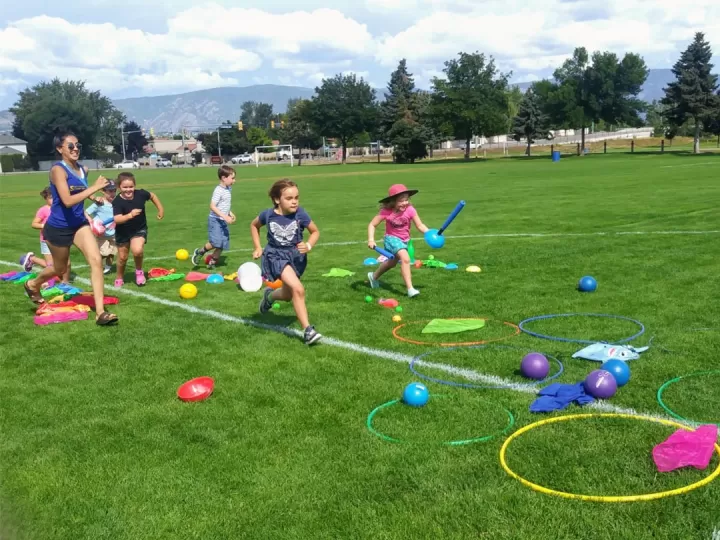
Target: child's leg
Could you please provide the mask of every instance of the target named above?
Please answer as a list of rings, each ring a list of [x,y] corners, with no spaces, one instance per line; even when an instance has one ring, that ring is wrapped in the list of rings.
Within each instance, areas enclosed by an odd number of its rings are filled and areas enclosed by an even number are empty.
[[[380,264],[377,270],[372,273],[374,280],[378,280],[381,276],[389,270],[393,268],[397,265],[397,255],[393,258],[387,260]]]
[[[48,244],[49,248],[54,255],[53,258],[56,266],[48,265],[35,279],[29,280],[25,283],[26,292],[35,303],[41,303],[43,299],[39,292],[42,286],[51,279],[57,276],[58,277],[64,273],[68,264],[69,258],[70,247],[66,247],[52,246]]]
[[[34,255],[30,257],[30,259],[34,265],[40,266],[40,267],[44,268],[48,267],[45,259],[41,259]]]
[[[305,290],[303,285],[291,265],[287,265],[284,269],[281,275],[281,279],[283,283],[281,289],[274,291],[270,298],[275,297],[276,292],[278,297],[273,299],[286,299],[289,295],[297,316],[302,328],[305,329],[310,325],[305,300]]]
[[[117,246],[118,248],[117,273],[115,282],[115,286],[123,285],[125,268],[128,259],[129,253],[129,243],[125,244],[120,244]]]
[[[400,260],[401,268],[401,273],[406,286],[409,292],[410,291],[414,290],[412,283],[411,267],[410,258],[407,250],[403,249],[398,252],[395,257]]]
[[[144,275],[143,268],[144,250],[145,238],[141,237],[133,237],[130,242],[130,250],[134,258],[135,268],[136,283],[139,287],[146,283],[146,279]]]

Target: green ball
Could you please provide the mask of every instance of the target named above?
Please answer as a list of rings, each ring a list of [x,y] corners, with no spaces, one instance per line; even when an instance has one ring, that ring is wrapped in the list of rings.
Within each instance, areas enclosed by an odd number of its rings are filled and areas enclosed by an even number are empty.
[[[395,309],[396,312],[401,313],[403,310],[402,306],[397,306]]]
[[[369,296],[365,296],[365,302],[370,303],[371,303],[373,299],[372,297],[368,295]]]
[[[429,261],[430,260],[434,260],[435,259],[434,254],[433,256],[432,254],[428,256]]]
[[[272,305],[273,310],[274,309],[278,309],[280,308],[280,304],[276,302]]]

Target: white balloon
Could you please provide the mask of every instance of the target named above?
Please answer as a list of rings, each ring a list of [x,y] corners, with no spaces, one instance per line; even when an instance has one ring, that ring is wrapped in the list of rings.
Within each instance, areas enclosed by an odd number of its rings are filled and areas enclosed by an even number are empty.
[[[238,269],[238,277],[246,275],[251,276],[249,275],[254,275],[261,276],[261,269],[256,263],[252,262],[246,262],[241,265]]]
[[[262,277],[258,274],[251,274],[242,276],[238,275],[239,284],[242,289],[247,292],[254,292],[259,291],[263,284]]]

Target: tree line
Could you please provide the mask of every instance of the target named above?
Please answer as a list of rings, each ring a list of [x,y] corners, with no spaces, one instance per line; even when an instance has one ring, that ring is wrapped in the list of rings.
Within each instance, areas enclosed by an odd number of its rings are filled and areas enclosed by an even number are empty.
[[[668,84],[660,101],[649,104],[638,98],[649,72],[641,55],[627,52],[622,58],[610,51],[590,53],[581,46],[547,79],[535,82],[524,93],[508,83],[512,74],[498,71],[494,59],[478,52],[461,54],[444,63],[443,76],[432,78],[430,91],[418,90],[404,58],[389,79],[382,101],[368,83],[354,74],[339,74],[323,80],[311,99],[290,100],[285,113],[275,114],[271,104],[252,102],[243,103],[236,122],[226,121],[219,131],[223,154],[249,152],[257,146],[270,145],[274,139],[297,148],[317,149],[323,145],[323,136],[337,140],[345,162],[348,147],[378,141],[393,148],[394,161],[405,163],[425,158],[442,141],[456,139],[465,141],[465,157],[469,159],[470,143],[474,136],[489,137],[506,134],[526,142],[528,155],[535,140],[548,138],[551,130],[581,129],[583,149],[587,127],[653,125],[657,134],[671,139],[678,134],[692,134],[697,153],[702,135],[720,135],[720,94],[717,75],[712,74],[712,49],[702,33],[697,34],[672,68],[675,80]],[[120,150],[120,125],[125,132],[138,131],[125,140],[126,148],[140,152],[148,140],[137,124],[128,121],[108,98],[86,89],[83,82],[52,80],[22,91],[11,111],[15,116],[12,134],[27,141],[32,157],[52,155],[52,135],[57,127],[73,129],[87,146],[86,154],[100,155],[108,145]],[[197,136],[209,152],[217,154],[217,131]]]

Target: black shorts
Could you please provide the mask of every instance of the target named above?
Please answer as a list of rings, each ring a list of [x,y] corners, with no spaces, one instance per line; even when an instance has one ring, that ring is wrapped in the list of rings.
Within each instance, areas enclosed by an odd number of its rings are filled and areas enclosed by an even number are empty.
[[[74,238],[77,231],[84,227],[89,226],[90,225],[86,222],[81,225],[76,227],[58,228],[45,224],[42,230],[45,241],[49,244],[56,247],[71,247],[74,242]]]
[[[129,244],[132,238],[141,237],[145,239],[145,243],[147,243],[147,239],[148,235],[147,233],[147,229],[141,229],[141,230],[131,233],[127,236],[123,236],[119,235],[116,230],[116,235],[115,239],[116,245],[120,245]]]

